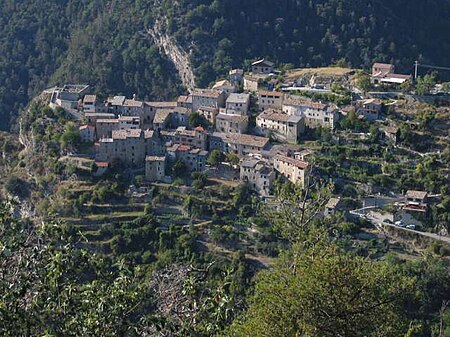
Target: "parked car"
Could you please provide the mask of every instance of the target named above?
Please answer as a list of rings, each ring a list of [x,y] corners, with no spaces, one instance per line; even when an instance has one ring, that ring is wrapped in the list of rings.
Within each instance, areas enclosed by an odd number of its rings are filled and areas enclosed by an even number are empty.
[[[396,226],[405,227],[404,223],[400,220],[401,221],[397,221],[394,223]]]
[[[406,228],[410,229],[414,229],[417,227],[413,224],[410,224],[406,226]]]

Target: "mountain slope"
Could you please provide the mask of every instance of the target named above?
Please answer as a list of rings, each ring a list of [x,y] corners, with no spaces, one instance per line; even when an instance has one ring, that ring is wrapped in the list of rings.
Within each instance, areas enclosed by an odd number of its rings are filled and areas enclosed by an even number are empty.
[[[206,85],[219,76],[223,76],[230,67],[240,67],[256,57],[266,56],[277,62],[291,63],[298,67],[327,65],[343,58],[353,67],[369,67],[374,60],[395,63],[401,71],[411,71],[413,61],[417,59],[440,65],[450,65],[450,2],[441,0],[370,0],[283,0],[279,1],[251,0],[236,2],[221,0],[84,0],[42,1],[30,0],[0,2],[0,129],[6,129],[6,120],[13,116],[40,90],[50,85],[68,82],[83,82],[95,85],[100,94],[114,93],[135,94],[144,99],[168,99],[183,91],[177,70],[155,45],[148,32],[158,18],[164,18],[166,24],[163,32],[184,49],[183,53],[189,56],[198,85]]]

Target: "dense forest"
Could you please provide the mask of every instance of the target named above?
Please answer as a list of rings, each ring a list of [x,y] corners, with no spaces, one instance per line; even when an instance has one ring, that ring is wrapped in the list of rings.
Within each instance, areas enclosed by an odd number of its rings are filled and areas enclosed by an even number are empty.
[[[395,63],[401,71],[410,71],[413,61],[417,59],[436,64],[445,65],[449,63],[450,41],[447,33],[450,29],[450,2],[441,0],[413,1],[387,1],[335,0],[303,1],[297,0],[228,2],[223,0],[163,1],[128,0],[41,1],[23,0],[19,1],[3,1],[0,6],[0,129],[6,129],[8,120],[38,92],[48,86],[68,82],[83,82],[95,85],[97,93],[114,93],[135,94],[144,99],[169,99],[183,91],[173,66],[154,44],[146,32],[158,18],[163,18],[164,28],[190,55],[198,85],[206,85],[230,68],[248,64],[253,58],[265,56],[278,63],[290,63],[297,67],[327,65],[343,59],[351,66],[367,68],[375,60]]]

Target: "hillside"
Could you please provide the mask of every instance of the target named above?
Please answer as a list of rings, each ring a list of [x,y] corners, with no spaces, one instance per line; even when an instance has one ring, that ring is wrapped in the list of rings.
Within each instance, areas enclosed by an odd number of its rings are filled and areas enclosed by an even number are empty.
[[[0,6],[0,129],[7,129],[7,123],[37,92],[50,85],[68,82],[83,82],[95,85],[97,93],[104,94],[121,92],[127,95],[135,94],[144,99],[169,99],[183,91],[176,68],[154,43],[149,33],[158,24],[159,33],[170,38],[189,59],[198,85],[206,85],[217,77],[223,76],[230,67],[246,64],[256,57],[265,56],[278,63],[291,63],[296,67],[323,66],[344,59],[350,66],[367,68],[375,60],[395,63],[401,71],[409,71],[414,60],[419,59],[429,63],[449,65],[450,39],[446,33],[450,30],[450,2],[441,0],[413,1],[400,0],[395,2],[385,0],[369,1],[353,0],[285,1],[250,0],[238,3],[221,0],[165,0],[85,1],[23,0],[19,1],[3,1]]]

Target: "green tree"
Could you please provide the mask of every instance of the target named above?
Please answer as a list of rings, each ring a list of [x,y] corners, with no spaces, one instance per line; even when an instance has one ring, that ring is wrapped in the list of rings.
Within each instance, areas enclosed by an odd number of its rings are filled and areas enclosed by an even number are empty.
[[[256,281],[255,293],[251,299],[249,308],[241,321],[234,323],[227,336],[316,336],[327,337],[402,336],[406,331],[409,323],[402,310],[402,305],[412,293],[413,280],[401,275],[399,268],[384,262],[373,262],[341,251],[332,246],[326,247],[318,246],[303,252],[298,258],[295,271],[291,269],[293,256],[285,256],[272,270],[261,272]]]
[[[426,74],[425,76],[417,78],[416,88],[417,94],[421,95],[425,95],[430,94],[431,91],[435,86],[437,82],[437,76],[436,72],[431,74]]]
[[[216,149],[215,149],[211,151],[207,159],[207,164],[212,166],[217,167],[225,158],[224,153]]]
[[[189,117],[188,123],[191,128],[194,128],[200,126],[204,128],[207,128],[208,126],[208,121],[201,115],[197,112],[193,112]]]
[[[356,81],[356,85],[361,91],[366,92],[370,90],[372,86],[370,80],[370,76],[365,74],[361,74],[357,77]]]
[[[61,136],[60,140],[62,149],[70,149],[75,148],[79,145],[81,141],[81,137],[78,131],[72,123],[69,123],[66,127],[65,131]]]

